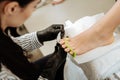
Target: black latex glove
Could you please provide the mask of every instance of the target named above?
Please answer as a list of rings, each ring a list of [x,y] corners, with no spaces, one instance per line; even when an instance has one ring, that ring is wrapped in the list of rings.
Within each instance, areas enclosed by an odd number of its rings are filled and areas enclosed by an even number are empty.
[[[62,24],[54,24],[49,27],[41,31],[38,31],[37,34],[38,40],[43,44],[44,41],[48,41],[56,39],[59,32],[63,32],[64,30],[64,25]]]

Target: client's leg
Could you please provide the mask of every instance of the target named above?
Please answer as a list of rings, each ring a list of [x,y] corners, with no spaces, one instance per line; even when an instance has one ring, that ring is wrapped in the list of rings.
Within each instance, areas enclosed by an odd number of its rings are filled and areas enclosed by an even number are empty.
[[[78,35],[74,37],[69,39],[68,43],[78,55],[81,54],[82,54],[90,50],[100,46],[104,46],[110,44],[114,41],[113,33],[115,29],[120,23],[120,0],[118,0],[115,4],[101,20],[100,20],[89,29]],[[70,49],[66,47],[64,40],[61,40],[60,43],[61,43],[63,48],[65,48],[65,51],[69,52],[70,50]]]

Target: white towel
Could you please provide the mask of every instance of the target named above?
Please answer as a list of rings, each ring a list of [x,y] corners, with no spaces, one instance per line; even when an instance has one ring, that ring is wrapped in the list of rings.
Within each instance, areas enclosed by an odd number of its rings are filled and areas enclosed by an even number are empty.
[[[110,45],[105,46],[94,49],[82,55],[78,56],[75,58],[74,58],[77,63],[80,64],[80,68],[82,68],[88,79],[89,80],[102,80],[108,77],[114,73],[116,73],[120,68],[120,34],[116,34],[115,36],[114,34],[115,40],[115,41]],[[66,36],[73,37],[78,34],[79,34],[89,28],[97,21],[102,17],[105,15],[102,13],[101,13],[93,16],[87,16],[80,19],[73,23],[69,21],[66,22],[65,33]]]
[[[69,56],[67,56],[66,63],[64,67],[64,80],[88,80],[82,69],[77,65],[73,62]]]

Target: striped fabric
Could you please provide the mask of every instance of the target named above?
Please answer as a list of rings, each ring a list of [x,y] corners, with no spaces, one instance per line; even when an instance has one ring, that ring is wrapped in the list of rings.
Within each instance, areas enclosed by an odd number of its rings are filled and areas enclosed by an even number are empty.
[[[12,37],[11,35],[12,40],[16,43],[21,46],[23,50],[27,51],[31,51],[35,49],[40,48],[42,45],[38,40],[36,33],[37,32],[31,32],[33,33],[29,33],[19,37]]]
[[[2,66],[0,74],[0,80],[21,80],[16,76],[9,70],[3,65]]]
[[[103,80],[120,80],[120,71],[115,73],[114,73],[105,79]]]

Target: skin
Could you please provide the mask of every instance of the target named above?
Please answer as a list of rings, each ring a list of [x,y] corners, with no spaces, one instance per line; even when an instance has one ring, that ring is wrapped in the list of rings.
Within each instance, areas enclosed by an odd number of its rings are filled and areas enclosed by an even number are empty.
[[[53,5],[59,4],[65,1],[63,0],[53,0],[52,2],[52,6]]]
[[[106,14],[102,19],[95,23],[92,27],[85,31],[72,38],[67,39],[68,42],[67,43],[74,51],[75,53],[76,51],[77,55],[80,55],[85,53],[93,49],[98,47],[107,45],[111,44],[114,40],[114,38],[113,33],[115,29],[120,23],[120,0],[118,0],[113,6]],[[73,54],[72,50],[71,52],[70,50],[65,44],[65,39],[62,39],[60,42],[60,43],[65,50],[65,51],[71,53],[69,54]]]
[[[40,1],[41,0],[34,0],[34,1],[30,3],[25,7],[22,8],[22,6],[21,8],[17,2],[11,2],[5,1],[1,3],[0,2],[1,8],[0,10],[2,11],[0,11],[1,15],[0,13],[1,17],[0,15],[1,21],[1,27],[3,31],[8,27],[6,26],[10,26],[17,27],[23,24],[31,15],[36,9],[37,6]]]

